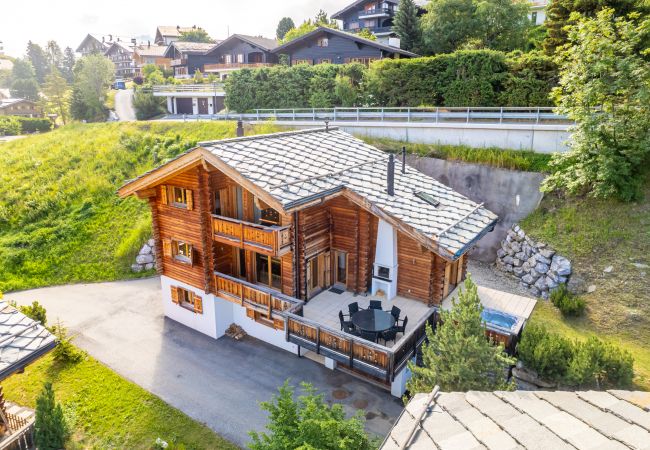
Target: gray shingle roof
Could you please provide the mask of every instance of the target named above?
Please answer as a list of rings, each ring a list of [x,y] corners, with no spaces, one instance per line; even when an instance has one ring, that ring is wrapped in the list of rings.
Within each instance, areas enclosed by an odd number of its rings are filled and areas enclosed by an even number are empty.
[[[29,318],[9,305],[7,301],[0,300],[0,381],[23,367],[54,347],[56,343],[55,337],[39,323]]]
[[[288,210],[314,198],[330,192],[347,189],[363,197],[374,207],[409,226],[432,241],[450,256],[459,256],[477,239],[490,229],[497,219],[496,215],[434,179],[408,166],[403,174],[400,162],[396,163],[395,178],[395,196],[387,194],[387,167],[388,155],[339,129],[317,129],[211,142],[205,142],[200,145],[232,167],[258,187],[268,192]],[[417,192],[427,192],[441,203],[436,207],[416,196]]]
[[[409,403],[382,445],[381,450],[404,449],[446,449],[450,450],[483,449],[650,449],[650,392],[611,391],[557,392],[542,391],[441,393],[434,396],[427,394],[418,394]]]

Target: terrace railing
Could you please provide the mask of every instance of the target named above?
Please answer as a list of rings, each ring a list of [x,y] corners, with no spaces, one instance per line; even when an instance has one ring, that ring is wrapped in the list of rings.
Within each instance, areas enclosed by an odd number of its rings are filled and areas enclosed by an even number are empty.
[[[387,16],[391,14],[392,10],[388,8],[375,8],[371,9],[361,10],[358,12],[358,16],[360,19],[372,16]],[[387,27],[385,28],[389,28],[391,27]]]
[[[244,249],[254,251],[272,256],[281,256],[290,250],[291,242],[290,226],[265,226],[223,216],[213,215],[213,236],[214,240]]]
[[[469,124],[473,123],[488,124],[555,125],[568,125],[572,123],[566,116],[554,113],[552,107],[428,107],[408,108],[331,108],[327,109],[309,108],[281,109],[258,109],[251,113],[225,113],[195,117],[211,120],[238,120],[259,121],[270,120],[296,122],[321,122],[326,121],[340,122],[395,123],[400,122],[430,124]]]
[[[155,85],[152,90],[154,94],[159,93],[172,93],[203,92],[224,92],[224,87],[223,83],[205,83],[203,84],[189,84],[167,85]]]
[[[269,67],[275,65],[271,63],[218,63],[216,64],[204,64],[204,73],[213,72],[221,70],[229,70],[247,68],[254,68]]]

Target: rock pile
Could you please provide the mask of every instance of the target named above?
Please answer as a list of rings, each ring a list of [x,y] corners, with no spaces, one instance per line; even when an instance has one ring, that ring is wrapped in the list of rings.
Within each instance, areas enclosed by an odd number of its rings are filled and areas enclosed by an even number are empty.
[[[142,247],[138,254],[136,258],[136,263],[131,266],[132,271],[138,273],[147,270],[151,270],[155,268],[155,243],[154,239],[149,239]]]
[[[508,232],[506,238],[501,242],[501,247],[497,252],[497,258],[496,262],[497,268],[518,278],[522,286],[536,297],[548,298],[550,291],[562,284],[567,282],[572,272],[571,263],[567,258],[557,255],[555,251],[542,242],[536,242],[525,233],[516,223]]]

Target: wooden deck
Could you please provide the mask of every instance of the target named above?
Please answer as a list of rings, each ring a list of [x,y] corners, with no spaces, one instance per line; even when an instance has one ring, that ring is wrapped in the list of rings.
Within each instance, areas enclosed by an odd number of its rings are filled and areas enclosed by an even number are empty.
[[[537,302],[535,299],[489,288],[481,286],[477,286],[478,293],[482,304],[485,308],[495,310],[519,317],[528,320],[532,313]],[[459,287],[443,301],[442,307],[445,311],[451,309],[452,303],[452,299],[458,297]]]
[[[368,309],[370,300],[382,300],[383,310],[390,311],[393,305],[401,309],[400,319],[409,316],[405,335],[399,333],[396,342],[389,341],[385,347],[391,348],[395,347],[415,329],[415,325],[433,309],[422,302],[401,297],[397,297],[389,301],[385,297],[356,295],[348,291],[339,294],[326,289],[304,305],[303,312],[304,317],[336,330],[340,330],[340,324],[338,314],[342,310],[347,316],[349,303],[358,302],[360,309]],[[383,345],[383,340],[379,341]]]

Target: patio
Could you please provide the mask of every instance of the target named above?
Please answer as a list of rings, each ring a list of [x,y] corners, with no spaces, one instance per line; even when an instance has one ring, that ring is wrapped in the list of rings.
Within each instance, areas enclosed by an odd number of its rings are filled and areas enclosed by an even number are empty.
[[[382,301],[382,309],[389,312],[394,305],[401,309],[400,322],[408,315],[408,323],[404,334],[398,333],[396,341],[388,341],[386,347],[391,348],[398,346],[400,342],[411,334],[415,329],[416,324],[433,309],[422,302],[398,296],[389,301],[384,296],[360,295],[347,291],[338,294],[326,289],[304,305],[303,312],[304,317],[335,330],[340,330],[339,311],[343,311],[347,318],[349,303],[358,302],[360,309],[368,309],[371,300],[377,300]],[[384,340],[379,340],[382,345]]]

